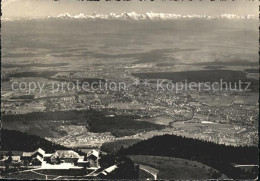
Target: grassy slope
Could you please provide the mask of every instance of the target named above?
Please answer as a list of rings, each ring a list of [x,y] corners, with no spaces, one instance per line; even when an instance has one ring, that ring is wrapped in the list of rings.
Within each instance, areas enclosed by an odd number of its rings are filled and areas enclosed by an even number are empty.
[[[155,156],[156,157],[151,156],[147,156],[147,162],[146,160],[146,156],[144,155],[130,155],[132,156],[128,156],[136,163],[137,163],[149,166],[158,170],[159,170],[158,177],[158,179],[208,179],[212,178],[212,174],[210,173],[210,169],[215,170],[210,167],[203,164],[195,161],[191,161],[183,159],[178,158],[174,158]],[[221,178],[226,178],[223,174]],[[217,172],[219,171],[214,170]]]
[[[143,140],[119,152],[122,154],[131,155],[152,155],[168,156],[186,159],[191,160],[195,160],[216,169],[225,174],[228,178],[243,179],[255,179],[259,172],[255,169],[249,172],[245,172],[239,168],[233,166],[234,163],[239,164],[258,164],[258,148],[251,146],[236,146],[238,147],[215,144],[214,143],[173,135],[163,135],[159,136],[155,136],[147,140]]]
[[[153,176],[145,171],[144,171],[140,169],[139,170],[139,179],[153,179]]]

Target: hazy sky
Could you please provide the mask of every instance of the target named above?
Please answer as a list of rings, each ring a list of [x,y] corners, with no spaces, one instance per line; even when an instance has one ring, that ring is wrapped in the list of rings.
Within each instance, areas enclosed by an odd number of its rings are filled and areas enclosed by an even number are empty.
[[[126,12],[130,12],[134,11],[138,13],[145,13],[151,11],[161,13],[172,13],[185,15],[190,14],[194,14],[216,16],[226,13],[232,14],[236,14],[242,16],[249,14],[253,14],[258,16],[258,10],[259,2],[256,0],[254,2],[247,0],[234,0],[236,1],[228,0],[225,2],[219,0],[215,0],[215,2],[208,0],[195,0],[191,1],[187,0],[180,1],[160,0],[155,0],[152,2],[148,0],[144,1],[132,0],[128,2],[119,2],[113,1],[107,2],[104,0],[100,0],[100,2],[96,2],[77,0],[60,0],[56,1],[52,0],[2,0],[2,12],[4,18],[21,17],[38,17],[53,16],[58,15],[62,13],[69,13],[73,15],[81,13],[87,14],[98,13],[107,14],[111,12],[119,13]]]

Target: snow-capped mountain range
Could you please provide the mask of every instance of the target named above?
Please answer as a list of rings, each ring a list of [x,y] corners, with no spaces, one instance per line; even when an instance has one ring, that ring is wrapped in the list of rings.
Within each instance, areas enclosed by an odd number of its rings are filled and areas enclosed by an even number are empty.
[[[204,19],[225,18],[223,19],[254,19],[255,17],[254,15],[240,16],[238,16],[234,14],[223,14],[217,17],[215,17],[204,15],[198,15],[194,14],[190,15],[170,14],[160,13],[148,12],[144,14],[138,14],[135,12],[126,13],[126,12],[119,14],[113,13],[113,12],[107,15],[94,13],[91,15],[86,15],[82,13],[79,14],[74,16],[67,13],[61,14],[57,16],[50,16],[47,18],[70,19],[109,19],[128,20],[162,20],[181,19],[187,19],[191,18]]]
[[[197,14],[188,15],[172,14],[160,13],[148,12],[144,14],[139,14],[135,12],[132,12],[128,13],[124,12],[120,14],[117,14],[112,12],[112,13],[106,15],[93,13],[92,15],[86,15],[83,13],[81,13],[77,15],[72,15],[68,13],[61,14],[57,16],[50,16],[43,18],[37,18],[40,19],[62,19],[67,20],[72,19],[76,19],[103,20],[154,20],[152,21],[159,20],[166,20],[187,19],[235,19],[239,20],[248,19],[256,19],[257,17],[253,15],[240,16],[233,14],[223,14],[219,16],[214,16],[216,17],[205,15],[195,15]],[[3,18],[2,17],[2,21],[11,21],[11,19]],[[38,19],[36,18],[28,18],[31,19]]]

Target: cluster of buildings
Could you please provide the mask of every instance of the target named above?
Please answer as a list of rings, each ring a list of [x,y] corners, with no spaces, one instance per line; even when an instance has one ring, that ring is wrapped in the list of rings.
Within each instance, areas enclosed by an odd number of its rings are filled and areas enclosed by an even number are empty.
[[[90,168],[95,169],[99,168],[99,163],[100,155],[99,151],[95,150],[92,150],[89,152],[84,156],[79,155],[78,153],[72,150],[57,150],[56,152],[52,153],[46,153],[43,149],[39,148],[33,152],[24,152],[19,156],[12,156],[12,162],[19,163],[23,163],[23,165],[34,166],[40,166],[46,168],[50,167],[51,168],[59,167],[63,164],[68,166],[69,165],[74,168],[80,168],[78,169],[86,168]],[[9,156],[5,156],[2,160],[7,160]]]
[[[199,106],[195,106],[195,109],[194,109],[196,113],[207,115],[209,114],[212,116],[220,118],[222,120],[226,120],[230,121],[234,120],[237,122],[244,123],[242,124],[255,125],[253,124],[257,121],[258,117],[257,109],[252,108],[248,108],[240,106],[235,105],[225,106],[213,106],[201,105]]]
[[[110,178],[111,174],[113,175],[119,167],[120,163],[115,164],[110,166],[106,168],[102,168],[99,163],[100,157],[100,152],[94,149],[90,151],[85,155],[83,156],[72,150],[58,150],[53,153],[46,153],[43,149],[39,148],[32,152],[19,152],[19,156],[15,155],[8,155],[3,157],[0,161],[0,163],[4,163],[9,164],[8,168],[2,164],[0,167],[2,170],[8,170],[12,164],[13,169],[15,164],[21,164],[23,168],[31,169],[35,171],[43,171],[47,173],[51,173],[51,175],[64,176],[68,175],[71,176],[81,176],[87,178]]]
[[[85,97],[76,94],[74,95],[69,95],[66,97],[54,98],[47,101],[45,106],[47,111],[51,111],[68,110],[75,110],[96,109],[101,109],[105,108],[104,101],[99,99],[98,96],[94,96],[97,94],[85,94]]]

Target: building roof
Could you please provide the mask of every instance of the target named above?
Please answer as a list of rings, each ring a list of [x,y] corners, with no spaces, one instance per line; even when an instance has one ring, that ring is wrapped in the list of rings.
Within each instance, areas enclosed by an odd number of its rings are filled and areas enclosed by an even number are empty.
[[[45,151],[40,148],[39,148],[33,152],[23,152],[22,155],[24,157],[30,157],[35,154],[38,153],[42,154],[40,155],[45,155]]]
[[[49,154],[44,154],[44,157],[50,157],[54,154],[51,153]]]
[[[78,158],[80,157],[79,154],[72,150],[57,150],[53,155],[52,157],[58,158],[56,157],[63,158]]]
[[[45,151],[43,149],[39,148],[33,152],[32,155],[37,154],[35,153],[40,153],[42,155],[46,154],[45,153]]]
[[[31,157],[31,156],[33,152],[23,152],[22,156],[25,157]]]
[[[119,167],[116,166],[118,165],[115,165],[111,166],[104,170],[108,173],[111,173],[112,172]]]
[[[96,157],[97,159],[99,156],[99,151],[93,149],[92,151],[91,149],[91,151],[87,153],[87,157],[91,156],[92,155]]]
[[[43,158],[41,156],[37,155],[34,159],[39,160],[37,161],[43,162]]]
[[[80,156],[77,162],[80,163],[88,163],[90,161],[84,161],[84,156]]]
[[[117,165],[112,165],[114,166],[111,166],[102,171],[101,174],[106,175],[107,175],[112,172],[118,168]]]
[[[80,161],[84,161],[84,156],[80,156],[78,160]]]
[[[20,160],[21,156],[11,156],[13,161],[20,161],[21,159]],[[6,160],[10,157],[8,156],[3,156],[3,159],[1,160]]]
[[[89,161],[78,160],[77,162],[80,163],[89,163]]]
[[[12,156],[12,160],[15,161],[20,161],[20,156]]]

